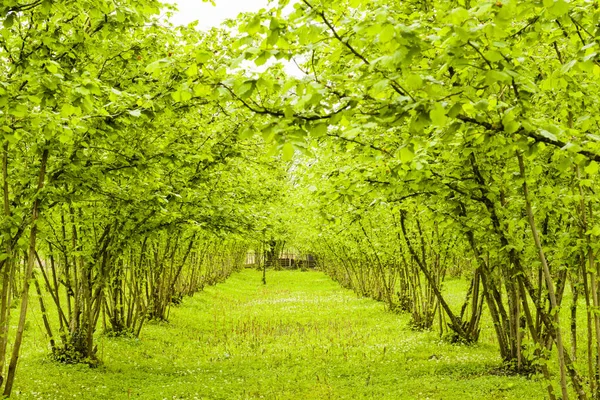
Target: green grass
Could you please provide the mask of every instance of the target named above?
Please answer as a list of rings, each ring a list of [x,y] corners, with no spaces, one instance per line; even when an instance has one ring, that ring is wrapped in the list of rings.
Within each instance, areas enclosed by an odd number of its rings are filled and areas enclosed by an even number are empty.
[[[385,312],[382,304],[368,299],[358,298],[351,292],[341,288],[321,272],[269,272],[267,287],[260,284],[260,272],[246,270],[232,276],[227,282],[207,289],[171,311],[171,323],[157,323],[146,326],[139,340],[98,337],[99,352],[105,363],[95,370],[79,365],[61,365],[47,360],[47,343],[44,337],[39,312],[33,308],[15,388],[15,398],[78,399],[446,399],[544,399],[543,382],[520,377],[495,375],[492,371],[500,364],[496,348],[488,344],[467,347],[440,342],[435,332],[413,332],[408,327],[408,316]]]

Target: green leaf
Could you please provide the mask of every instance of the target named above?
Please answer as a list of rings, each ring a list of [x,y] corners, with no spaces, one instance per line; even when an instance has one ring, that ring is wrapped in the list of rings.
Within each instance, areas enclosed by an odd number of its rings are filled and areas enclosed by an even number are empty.
[[[285,117],[289,119],[290,118],[294,118],[292,117],[296,114],[295,113],[292,107],[288,106],[286,108],[285,106],[284,113]]]
[[[292,160],[294,153],[294,148],[292,144],[288,142],[289,143],[285,143],[283,147],[283,155],[282,157],[284,161],[288,161]]]
[[[552,133],[544,129],[541,129],[539,132],[542,136],[549,139],[553,141],[557,141],[557,136]]]
[[[456,8],[451,8],[450,16],[452,23],[458,25],[462,23],[467,19],[469,18],[469,13],[465,8],[461,7],[454,7]]]
[[[593,225],[595,226],[591,229],[585,232],[585,233],[590,235],[593,236],[600,236],[600,225]]]
[[[380,42],[385,43],[389,42],[390,41],[394,38],[395,34],[395,29],[393,25],[389,24],[385,24],[379,34],[379,38]]]
[[[593,175],[597,174],[597,173],[599,169],[599,164],[595,161],[591,161],[585,168],[585,172],[588,174]]]
[[[327,134],[328,124],[324,123],[320,123],[313,126],[310,132],[311,136],[312,136],[316,138],[324,136]]]
[[[268,36],[267,41],[268,45],[273,46],[278,42],[280,35],[280,30],[278,29],[274,29],[269,31],[270,32]]]
[[[577,61],[578,60],[574,59],[570,61],[562,66],[561,71],[563,74],[566,73],[572,69],[572,67],[576,65]]]
[[[58,66],[59,66],[56,62],[50,61],[49,60],[46,64],[46,68],[50,73],[54,74],[58,73]]]
[[[409,163],[414,159],[415,155],[413,151],[407,146],[406,146],[400,149],[400,158],[403,163]]]
[[[14,18],[15,14],[12,12],[10,12],[6,17],[3,22],[3,26],[6,28],[9,28],[13,26],[14,22]]]
[[[208,62],[212,57],[212,55],[205,51],[201,50],[196,53],[196,61],[200,64],[202,64]]]
[[[247,139],[252,137],[255,135],[256,131],[253,127],[245,127],[240,133],[240,138],[245,139]]]
[[[510,82],[512,81],[512,77],[507,73],[503,71],[497,70],[489,70],[486,74],[486,80],[488,83],[503,82]]]
[[[463,108],[461,103],[455,103],[449,110],[447,115],[452,118],[454,118],[458,115],[459,115]]]
[[[191,64],[189,68],[185,71],[186,75],[189,77],[197,76],[199,71],[198,68],[197,64],[193,63],[195,64]]]
[[[246,99],[246,98],[250,97],[256,88],[256,81],[252,80],[248,80],[243,83],[240,87],[238,96],[242,99]]]
[[[11,108],[8,113],[18,118],[21,118],[26,116],[28,112],[28,110],[26,106],[22,104],[18,104],[13,108]]]
[[[61,109],[60,113],[63,118],[66,118],[74,114],[75,114],[75,109],[71,104],[65,103],[61,108]]]
[[[413,89],[417,89],[421,88],[423,84],[423,80],[422,79],[419,75],[415,74],[412,74],[407,77],[405,81],[408,88]]]
[[[208,96],[213,93],[213,87],[210,86],[202,83],[197,83],[193,88],[194,95],[198,96],[199,97],[203,97]]]
[[[505,132],[511,134],[517,132],[521,126],[521,125],[518,121],[514,120],[511,120],[503,124]]]
[[[493,62],[497,62],[504,59],[501,53],[497,51],[493,50],[489,51],[487,51],[484,55],[487,60]]]
[[[549,9],[550,13],[555,17],[558,17],[568,13],[570,8],[568,3],[566,1],[562,0],[556,0],[553,5]]]
[[[60,142],[64,144],[68,144],[73,142],[73,131],[72,131],[69,129],[63,129],[58,137]]]
[[[430,111],[429,115],[433,125],[438,126],[443,126],[446,124],[447,120],[446,112],[442,105],[438,103],[434,104],[434,108]]]
[[[180,95],[181,97],[181,101],[187,101],[191,99],[192,99],[193,95],[189,90],[182,90]]]

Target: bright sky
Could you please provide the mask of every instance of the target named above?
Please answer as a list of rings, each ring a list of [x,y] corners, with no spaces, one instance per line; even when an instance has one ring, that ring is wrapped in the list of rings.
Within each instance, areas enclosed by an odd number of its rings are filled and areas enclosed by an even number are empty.
[[[231,18],[235,18],[239,13],[244,12],[258,11],[268,5],[268,0],[215,0],[216,6],[199,0],[163,0],[166,2],[178,5],[179,11],[170,20],[176,25],[183,25],[198,20],[200,29],[207,29],[220,24],[225,20]]]

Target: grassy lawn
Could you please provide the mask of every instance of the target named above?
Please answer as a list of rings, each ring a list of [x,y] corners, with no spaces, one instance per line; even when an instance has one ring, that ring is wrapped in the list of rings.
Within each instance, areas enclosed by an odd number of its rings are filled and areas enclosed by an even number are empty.
[[[321,272],[269,272],[267,286],[260,284],[260,272],[246,270],[232,276],[227,282],[207,289],[171,311],[170,323],[153,323],[146,326],[140,339],[98,337],[99,352],[105,364],[96,369],[75,365],[60,365],[47,359],[48,350],[39,311],[33,307],[15,388],[15,398],[82,399],[391,399],[544,399],[545,393],[542,381],[492,373],[499,363],[498,351],[491,345],[485,344],[469,347],[442,343],[435,332],[414,332],[407,328],[408,316],[385,312],[381,303],[356,297],[353,293],[341,288]]]

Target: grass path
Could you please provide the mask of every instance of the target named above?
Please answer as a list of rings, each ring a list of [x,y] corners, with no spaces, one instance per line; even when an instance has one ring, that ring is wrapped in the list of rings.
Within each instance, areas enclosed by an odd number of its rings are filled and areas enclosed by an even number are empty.
[[[544,389],[540,381],[491,374],[498,361],[496,350],[490,346],[463,347],[441,343],[435,333],[413,332],[407,328],[408,317],[385,312],[381,304],[368,299],[360,299],[319,272],[269,272],[267,287],[260,284],[260,272],[245,270],[231,277],[227,282],[207,289],[171,311],[171,323],[156,323],[146,326],[139,340],[98,337],[99,349],[105,364],[96,370],[81,366],[58,365],[46,359],[47,349],[35,310],[28,331],[28,345],[22,358],[17,379],[15,398],[80,399],[368,399],[544,399]]]

